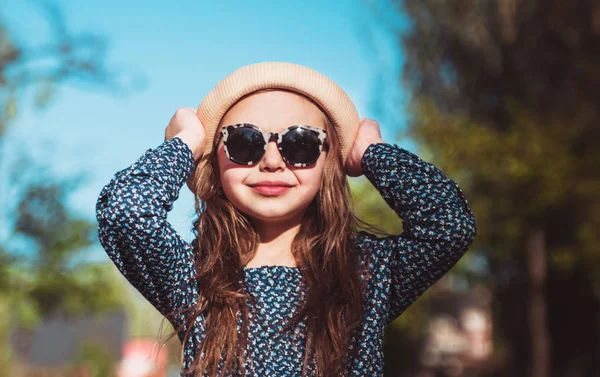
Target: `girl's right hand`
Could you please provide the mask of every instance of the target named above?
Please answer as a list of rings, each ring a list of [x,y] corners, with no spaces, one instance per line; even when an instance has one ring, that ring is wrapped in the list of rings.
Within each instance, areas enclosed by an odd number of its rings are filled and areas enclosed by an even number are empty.
[[[193,153],[195,162],[198,162],[204,153],[206,134],[204,127],[201,123],[196,113],[196,110],[192,108],[179,108],[176,111],[165,130],[165,141],[174,137],[178,137],[187,144]]]

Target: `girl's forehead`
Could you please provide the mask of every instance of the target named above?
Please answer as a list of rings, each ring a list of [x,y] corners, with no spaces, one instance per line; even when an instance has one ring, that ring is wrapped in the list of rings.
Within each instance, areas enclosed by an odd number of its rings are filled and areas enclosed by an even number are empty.
[[[279,132],[292,125],[303,124],[325,129],[325,120],[322,112],[319,107],[304,97],[298,94],[290,92],[273,90],[273,91],[260,92],[249,96],[241,100],[231,107],[222,119],[221,126],[242,123],[248,123],[256,125],[269,132]]]

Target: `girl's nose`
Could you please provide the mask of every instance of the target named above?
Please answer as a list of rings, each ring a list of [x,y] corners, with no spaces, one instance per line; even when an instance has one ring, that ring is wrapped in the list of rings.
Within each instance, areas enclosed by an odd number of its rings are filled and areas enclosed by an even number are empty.
[[[285,169],[285,162],[282,157],[278,149],[276,141],[273,139],[268,142],[265,153],[260,163],[260,168],[266,170]]]

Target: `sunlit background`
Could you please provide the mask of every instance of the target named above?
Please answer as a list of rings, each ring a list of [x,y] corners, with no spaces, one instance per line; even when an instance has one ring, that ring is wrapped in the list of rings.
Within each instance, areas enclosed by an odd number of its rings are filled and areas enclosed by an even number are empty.
[[[306,65],[332,78],[351,96],[361,116],[378,120],[386,142],[396,143],[436,165],[461,186],[475,213],[479,234],[470,250],[457,266],[388,327],[385,337],[385,376],[506,376],[557,377],[600,376],[600,147],[600,53],[600,6],[591,1],[555,0],[440,1],[430,0],[363,1],[176,1],[53,1],[5,0],[0,9],[0,376],[75,376],[155,377],[179,376],[179,345],[175,337],[158,353],[156,339],[172,329],[130,284],[120,275],[98,242],[94,208],[101,189],[115,174],[164,141],[164,129],[177,107],[195,107],[217,82],[238,67],[262,61],[285,61]],[[393,233],[402,232],[401,221],[364,177],[350,179],[359,216]],[[194,210],[192,194],[184,187],[168,219],[185,239],[191,242]]]

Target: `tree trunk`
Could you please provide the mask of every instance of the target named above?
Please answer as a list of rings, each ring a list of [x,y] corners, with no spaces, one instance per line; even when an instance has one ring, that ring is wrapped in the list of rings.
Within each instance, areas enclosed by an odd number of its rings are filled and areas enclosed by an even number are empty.
[[[538,226],[535,226],[529,230],[528,241],[528,245],[530,288],[530,302],[529,306],[530,322],[531,354],[530,377],[550,377],[550,337],[548,331],[547,311],[545,294],[546,272],[546,253],[545,234],[544,229]]]

